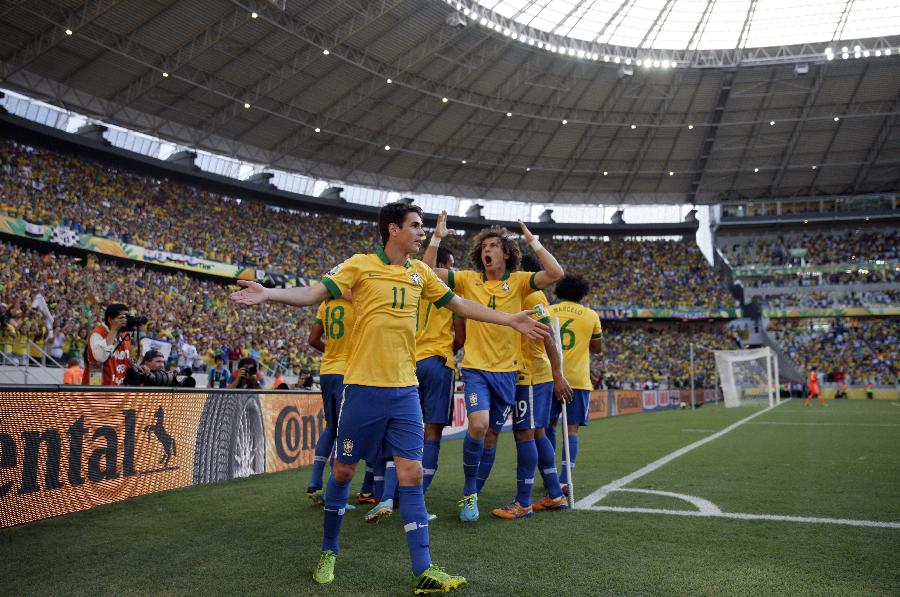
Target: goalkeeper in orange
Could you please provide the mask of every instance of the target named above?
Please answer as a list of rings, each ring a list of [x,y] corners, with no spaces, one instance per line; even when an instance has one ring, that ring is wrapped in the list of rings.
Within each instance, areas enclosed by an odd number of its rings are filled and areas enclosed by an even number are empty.
[[[821,405],[825,407],[825,403],[821,393],[817,375],[817,369],[815,366],[811,368],[808,378],[809,396],[805,403],[808,407],[815,396]]]

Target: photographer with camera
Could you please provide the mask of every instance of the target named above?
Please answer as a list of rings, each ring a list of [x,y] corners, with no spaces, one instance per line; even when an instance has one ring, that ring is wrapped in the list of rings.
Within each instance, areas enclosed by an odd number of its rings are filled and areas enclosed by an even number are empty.
[[[128,306],[115,302],[106,307],[103,323],[97,324],[91,332],[84,354],[84,371],[82,379],[82,385],[123,385],[127,371],[134,365],[131,356],[131,338],[128,332],[134,330],[139,326],[146,324],[146,317],[133,317],[127,314]]]
[[[195,387],[195,381],[192,377],[192,370],[188,368],[173,372],[166,370],[166,359],[162,352],[152,349],[146,352],[140,365],[130,367],[125,376],[125,384],[131,386],[180,387]]]
[[[238,367],[234,373],[234,378],[228,386],[231,389],[259,389],[261,385],[258,365],[255,359],[248,357],[244,357],[238,363]]]

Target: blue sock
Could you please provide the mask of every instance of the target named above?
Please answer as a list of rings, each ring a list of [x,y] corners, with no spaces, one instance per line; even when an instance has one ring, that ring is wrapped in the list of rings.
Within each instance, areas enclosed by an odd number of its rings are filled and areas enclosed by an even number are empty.
[[[417,576],[431,566],[429,542],[428,513],[426,509],[423,491],[421,485],[399,487],[400,505],[400,511],[404,524],[404,528],[411,560],[413,574]]]
[[[535,439],[538,456],[538,465],[549,497],[553,498],[557,498],[562,495],[558,473],[555,460],[555,453],[549,439],[545,436]]]
[[[470,495],[477,492],[476,478],[484,449],[484,444],[483,440],[477,440],[473,438],[467,433],[464,439],[463,448],[463,463],[465,480],[464,487],[464,495]]]
[[[553,450],[555,454],[557,445],[556,440],[556,427],[549,425],[545,429],[545,435],[550,443]],[[553,460],[555,461],[555,455]]]
[[[516,499],[521,506],[531,506],[531,496],[534,483],[534,474],[538,459],[538,453],[534,439],[532,439],[516,442],[517,460],[517,492]]]
[[[425,440],[424,444],[423,461],[423,493],[427,491],[436,473],[438,466],[438,460],[440,449],[440,441],[429,440]]]
[[[484,448],[482,456],[479,465],[476,480],[476,490],[480,493],[492,469],[494,463],[496,452],[496,447],[492,448]]]
[[[314,461],[311,475],[308,487],[317,489],[323,487],[323,476],[325,467],[332,449],[335,437],[333,432],[329,427],[325,427],[320,434],[314,449]]]
[[[386,463],[382,493],[378,496],[380,502],[389,499],[393,500],[395,494],[397,490],[398,481],[396,473],[395,463],[391,460]]]
[[[380,459],[373,465],[373,487],[372,492],[376,499],[380,499],[384,486],[384,478],[386,467],[386,461],[382,460]]]
[[[368,462],[366,464],[365,473],[362,485],[360,489],[360,493],[367,494],[372,493],[374,481],[374,470],[372,466],[371,467]]]
[[[570,466],[574,475],[574,470],[578,452],[579,442],[577,435],[569,435],[569,449],[571,465]],[[569,484],[568,472],[565,460],[565,456],[564,454],[562,465],[562,477],[561,482],[565,484]]]
[[[339,535],[349,495],[350,481],[340,483],[335,480],[333,475],[330,475],[325,493],[322,551],[329,550],[337,554],[339,545]]]

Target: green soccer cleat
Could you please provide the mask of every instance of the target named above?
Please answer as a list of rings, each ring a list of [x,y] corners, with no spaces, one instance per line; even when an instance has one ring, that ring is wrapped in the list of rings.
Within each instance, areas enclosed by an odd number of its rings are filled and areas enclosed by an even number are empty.
[[[455,576],[447,574],[443,568],[433,565],[413,579],[413,590],[414,594],[425,594],[443,592],[448,592],[466,587],[466,579],[461,576]]]
[[[383,501],[378,504],[367,513],[365,517],[366,522],[378,522],[383,518],[390,516],[393,512],[393,499],[389,499]]]
[[[334,579],[334,568],[336,556],[331,550],[326,550],[321,552],[318,564],[312,576],[314,581],[320,584],[330,584]]]
[[[306,489],[306,495],[312,505],[320,507],[324,505],[324,490],[321,488],[313,488],[311,487]]]
[[[460,521],[465,522],[474,522],[479,519],[478,500],[477,492],[463,497],[465,498],[457,503],[460,509],[459,516]]]

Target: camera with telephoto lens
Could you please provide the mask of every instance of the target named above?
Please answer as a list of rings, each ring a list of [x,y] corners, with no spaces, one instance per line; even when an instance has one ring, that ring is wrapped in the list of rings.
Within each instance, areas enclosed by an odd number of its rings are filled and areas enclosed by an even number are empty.
[[[193,372],[191,368],[187,367],[175,374],[162,370],[146,372],[137,367],[132,367],[126,371],[125,384],[131,386],[176,387],[196,387],[196,381],[192,376]]]
[[[127,313],[126,318],[126,324],[123,329],[125,331],[136,331],[140,327],[145,326],[148,322],[148,318],[144,316],[138,315],[133,316]]]

